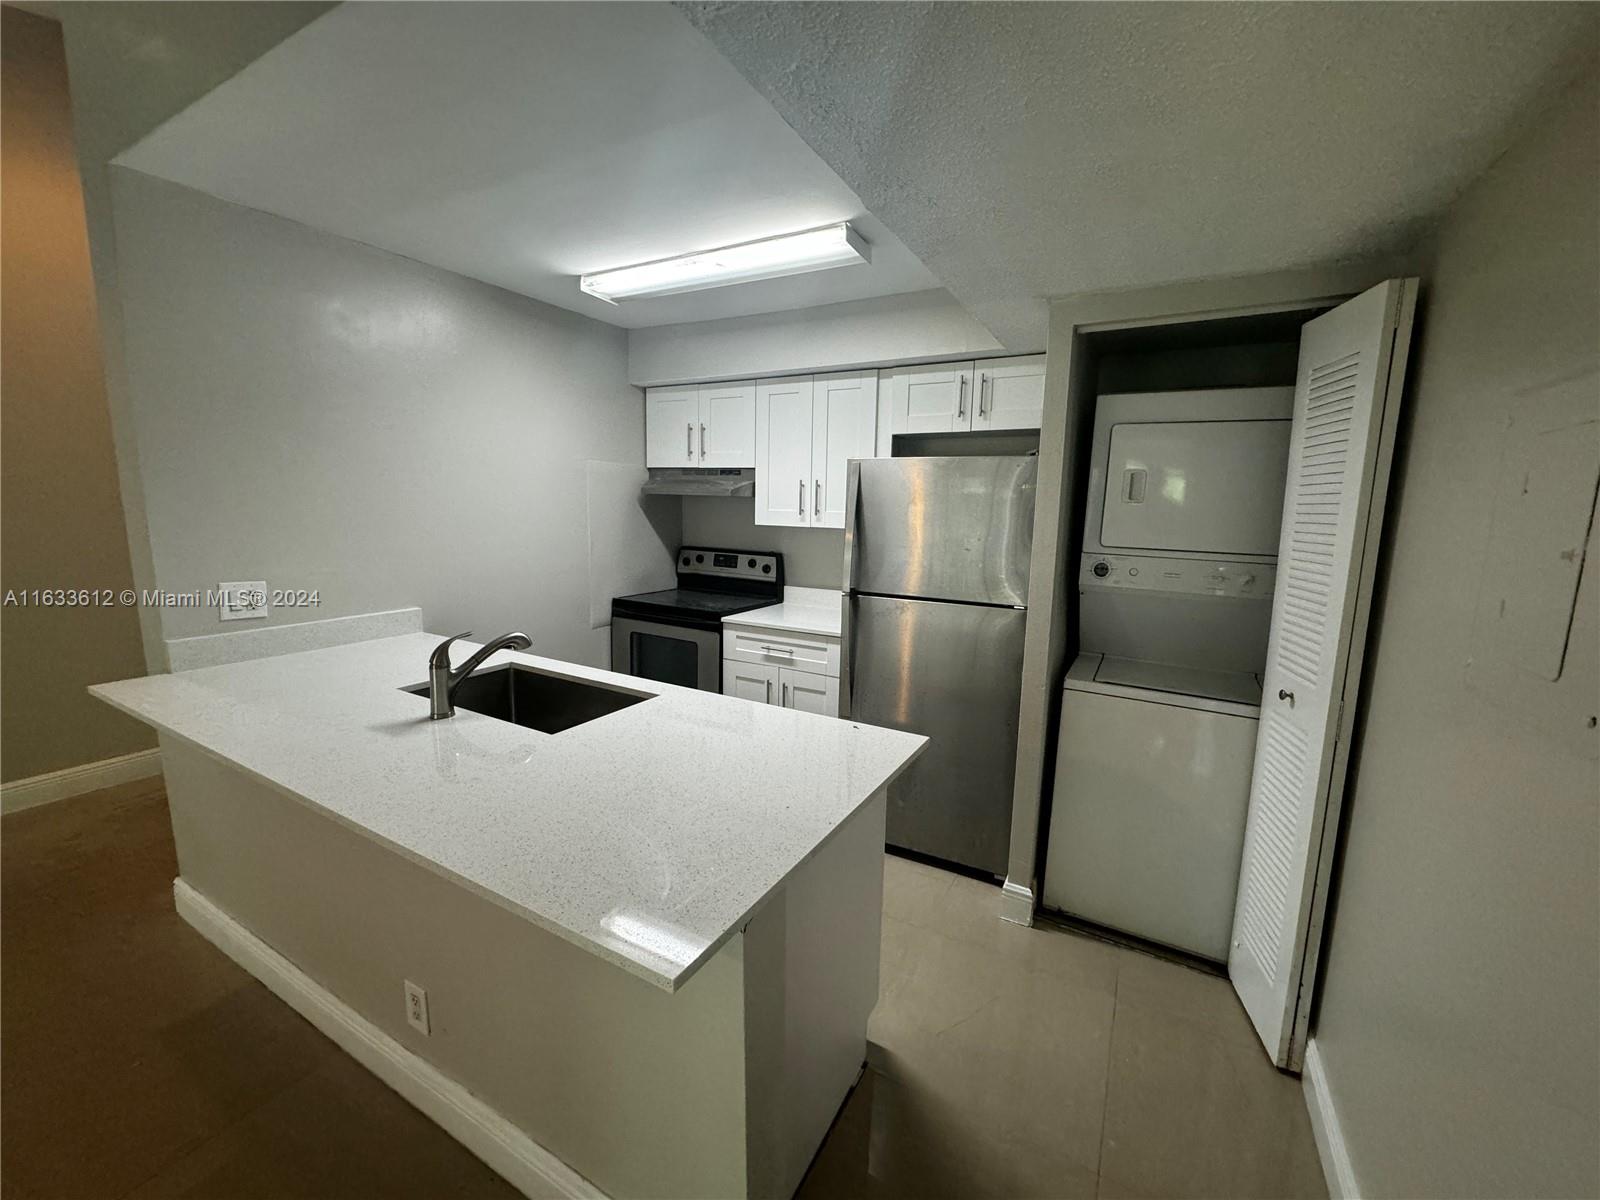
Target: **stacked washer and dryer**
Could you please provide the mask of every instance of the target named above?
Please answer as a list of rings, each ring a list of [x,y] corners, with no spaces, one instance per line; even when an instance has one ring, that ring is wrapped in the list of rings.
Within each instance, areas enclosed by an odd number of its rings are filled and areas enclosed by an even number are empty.
[[[1097,401],[1079,579],[1079,655],[1066,674],[1043,890],[1047,908],[1218,962],[1227,959],[1242,852],[1269,633],[1291,428],[1293,388],[1274,387],[1102,395]]]

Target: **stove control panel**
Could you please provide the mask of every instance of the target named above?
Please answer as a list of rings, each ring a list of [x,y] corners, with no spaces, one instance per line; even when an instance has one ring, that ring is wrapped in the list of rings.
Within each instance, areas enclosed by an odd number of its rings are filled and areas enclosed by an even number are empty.
[[[748,551],[706,547],[685,546],[678,552],[677,569],[679,575],[703,576],[712,579],[739,579],[772,582],[781,579],[781,555],[775,552]]]

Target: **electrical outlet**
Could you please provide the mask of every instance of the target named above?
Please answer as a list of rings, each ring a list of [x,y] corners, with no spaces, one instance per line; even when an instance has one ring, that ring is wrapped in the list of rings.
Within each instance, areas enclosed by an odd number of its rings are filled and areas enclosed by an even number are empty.
[[[425,1036],[430,1035],[430,1027],[427,996],[425,989],[406,979],[404,986],[406,1013],[407,1022]]]
[[[270,611],[266,581],[243,581],[239,582],[224,582],[219,584],[219,619],[225,621],[266,618]]]

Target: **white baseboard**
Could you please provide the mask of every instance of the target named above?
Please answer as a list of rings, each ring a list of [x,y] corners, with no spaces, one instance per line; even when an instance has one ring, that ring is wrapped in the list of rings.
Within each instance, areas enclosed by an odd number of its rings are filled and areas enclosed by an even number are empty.
[[[1000,919],[1013,923],[1030,927],[1034,924],[1035,898],[1033,888],[1012,882],[1008,877],[1002,888],[999,912]]]
[[[174,881],[175,906],[184,920],[342,1048],[531,1200],[606,1200],[605,1194],[478,1098],[356,1012],[243,927],[180,877]]]
[[[1305,1097],[1318,1151],[1331,1200],[1359,1200],[1360,1193],[1332,1097],[1316,1040],[1312,1038],[1307,1042],[1302,1078]]]
[[[0,786],[0,812],[10,813],[127,782],[155,776],[161,773],[160,750],[153,748],[6,783]]]

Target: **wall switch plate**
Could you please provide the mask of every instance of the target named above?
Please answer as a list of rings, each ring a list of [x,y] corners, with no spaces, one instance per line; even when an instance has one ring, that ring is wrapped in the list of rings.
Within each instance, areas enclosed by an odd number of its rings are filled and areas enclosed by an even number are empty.
[[[430,1027],[426,989],[406,979],[404,987],[407,1022],[425,1036],[430,1035]]]
[[[223,621],[254,619],[265,619],[269,614],[268,594],[265,581],[237,581],[219,583],[219,618]]]

